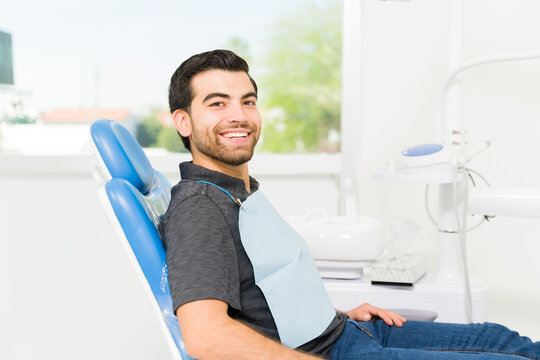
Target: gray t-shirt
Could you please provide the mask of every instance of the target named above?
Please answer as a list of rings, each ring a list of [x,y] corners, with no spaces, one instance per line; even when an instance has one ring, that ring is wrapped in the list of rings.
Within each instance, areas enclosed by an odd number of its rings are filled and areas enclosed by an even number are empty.
[[[172,188],[172,196],[169,208],[160,225],[160,233],[166,245],[169,280],[174,309],[188,302],[204,299],[217,299],[227,303],[229,316],[244,323],[269,337],[279,341],[279,334],[263,293],[255,284],[253,268],[241,242],[238,225],[239,209],[237,204],[220,189],[197,181],[207,181],[224,188],[236,199],[243,201],[249,196],[242,180],[186,162],[180,165],[182,181]],[[337,314],[331,324],[319,337],[303,345],[299,349],[329,358],[332,347],[342,333],[347,315]],[[259,185],[255,179],[250,178],[250,187],[252,192],[257,191]]]

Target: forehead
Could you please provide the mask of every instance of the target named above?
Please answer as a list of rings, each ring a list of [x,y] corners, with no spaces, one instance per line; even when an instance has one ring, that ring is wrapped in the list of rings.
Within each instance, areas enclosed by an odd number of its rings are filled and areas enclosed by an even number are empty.
[[[191,80],[191,86],[193,93],[193,100],[198,100],[202,99],[211,93],[222,93],[232,96],[242,96],[255,90],[246,72],[240,71],[208,70],[195,75]]]

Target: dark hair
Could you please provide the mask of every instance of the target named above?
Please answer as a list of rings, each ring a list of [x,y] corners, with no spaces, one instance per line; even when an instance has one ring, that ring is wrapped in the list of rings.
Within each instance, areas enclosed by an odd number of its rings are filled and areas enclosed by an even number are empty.
[[[194,94],[191,87],[191,79],[199,73],[210,70],[242,71],[247,74],[253,86],[256,94],[257,92],[257,86],[254,80],[249,75],[249,67],[246,61],[230,50],[214,50],[195,55],[184,61],[176,70],[172,76],[169,88],[169,105],[171,113],[179,109],[183,110],[189,113]],[[186,149],[191,151],[190,147],[189,138],[183,136],[179,133]]]

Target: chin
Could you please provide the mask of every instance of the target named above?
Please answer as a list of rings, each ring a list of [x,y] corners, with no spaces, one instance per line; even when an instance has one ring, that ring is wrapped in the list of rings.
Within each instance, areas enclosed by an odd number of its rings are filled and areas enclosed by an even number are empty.
[[[235,157],[225,156],[220,159],[220,160],[228,164],[234,165],[236,166],[241,165],[251,160],[252,156],[253,156],[253,152],[249,153],[251,154],[243,154],[240,156],[233,156]]]

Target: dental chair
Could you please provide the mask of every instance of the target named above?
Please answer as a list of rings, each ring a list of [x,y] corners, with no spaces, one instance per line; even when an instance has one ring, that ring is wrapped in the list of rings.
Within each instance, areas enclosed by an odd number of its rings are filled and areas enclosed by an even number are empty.
[[[158,234],[158,225],[168,206],[171,186],[166,178],[158,171],[153,168],[141,147],[124,126],[112,120],[99,120],[92,124],[90,131],[91,138],[82,152],[95,158],[95,170],[93,174],[101,185],[99,194],[109,217],[129,257],[151,303],[174,360],[194,360],[186,352],[177,319],[173,311],[168,279],[165,248]],[[364,296],[369,298],[371,290],[362,287],[357,289],[358,282],[349,280],[324,280],[334,306],[344,301],[344,308],[352,308],[365,301]],[[413,305],[410,309],[394,309],[409,319],[433,321],[437,316],[435,312],[415,310]],[[376,305],[378,301],[370,301]]]
[[[92,124],[90,131],[91,139],[84,151],[87,155],[95,155],[97,168],[94,174],[103,185],[100,188],[100,197],[133,265],[150,300],[172,355],[174,359],[193,360],[186,353],[177,318],[173,311],[168,279],[165,248],[158,234],[158,224],[168,207],[171,186],[166,178],[158,171],[153,168],[141,147],[124,126],[112,120],[99,120]]]

